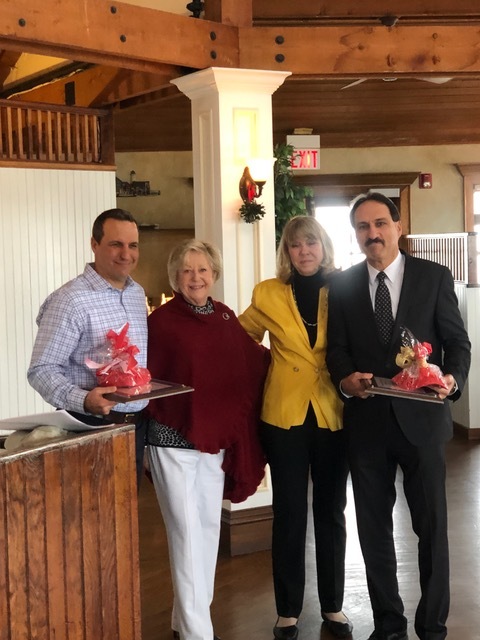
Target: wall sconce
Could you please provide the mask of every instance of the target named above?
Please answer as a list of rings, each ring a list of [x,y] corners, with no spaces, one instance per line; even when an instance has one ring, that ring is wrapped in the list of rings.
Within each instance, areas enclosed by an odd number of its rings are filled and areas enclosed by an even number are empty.
[[[263,188],[267,180],[271,175],[271,168],[275,159],[273,158],[256,158],[249,161],[249,165],[245,167],[244,171],[239,183],[239,191],[244,203],[251,202],[261,196]]]
[[[243,202],[240,212],[241,217],[247,222],[251,223],[262,218],[266,212],[264,206],[256,201],[262,194],[263,188],[271,172],[271,167],[275,159],[257,159],[249,161],[249,166],[245,167],[241,178],[239,182],[239,192]]]
[[[261,195],[262,191],[265,181],[260,181],[257,183],[252,177],[250,173],[249,167],[247,166],[244,171],[239,183],[239,192],[242,199],[244,203],[249,203]]]

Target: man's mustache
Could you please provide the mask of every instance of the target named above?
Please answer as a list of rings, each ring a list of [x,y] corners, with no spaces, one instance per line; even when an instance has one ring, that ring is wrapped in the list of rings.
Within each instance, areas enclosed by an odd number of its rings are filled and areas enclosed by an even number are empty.
[[[365,242],[365,246],[367,247],[374,243],[379,243],[383,245],[384,245],[384,241],[382,239],[378,238],[373,238],[375,239],[369,239]]]

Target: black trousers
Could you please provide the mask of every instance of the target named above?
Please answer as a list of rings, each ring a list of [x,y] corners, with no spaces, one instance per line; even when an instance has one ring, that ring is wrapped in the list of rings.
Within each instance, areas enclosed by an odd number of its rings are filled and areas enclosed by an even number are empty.
[[[273,494],[273,528],[272,551],[274,589],[278,616],[299,618],[302,610],[305,584],[305,552],[308,506],[309,475],[313,485],[312,503],[315,541],[318,593],[322,612],[340,612],[343,603],[346,533],[344,512],[346,504],[346,483],[348,472],[344,435],[343,431],[332,432],[328,429],[318,428],[313,411],[310,407],[304,425],[292,427],[288,430],[265,424],[261,426],[260,435],[271,471]]]
[[[368,586],[376,630],[388,633],[404,630],[407,626],[402,599],[399,594],[394,536],[393,509],[396,498],[395,482],[397,466],[403,470],[403,488],[410,511],[413,529],[418,537],[418,561],[420,577],[421,595],[415,618],[415,630],[420,640],[443,640],[447,634],[445,625],[449,608],[449,570],[445,481],[445,455],[443,443],[429,443],[422,447],[416,447],[407,441],[392,412],[374,431],[372,425],[357,425],[347,432],[352,479],[360,544],[365,561]]]

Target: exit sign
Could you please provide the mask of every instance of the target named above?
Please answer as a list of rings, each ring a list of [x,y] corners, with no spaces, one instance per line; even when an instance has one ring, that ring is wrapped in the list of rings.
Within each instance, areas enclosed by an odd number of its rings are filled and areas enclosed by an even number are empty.
[[[320,167],[320,135],[294,135],[296,134],[286,136],[288,145],[292,145],[294,149],[294,153],[291,158],[291,168],[294,170],[318,170]]]
[[[296,147],[294,155],[291,158],[291,165],[292,169],[297,170],[306,170],[319,169],[320,165],[320,156],[319,149],[297,149]]]

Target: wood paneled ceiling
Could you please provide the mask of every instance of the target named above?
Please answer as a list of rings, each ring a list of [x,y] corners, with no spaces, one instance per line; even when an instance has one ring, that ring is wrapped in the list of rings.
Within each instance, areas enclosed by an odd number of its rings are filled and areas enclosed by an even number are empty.
[[[274,0],[205,0],[205,12],[200,20],[102,0],[84,0],[81,11],[76,0],[43,0],[41,12],[31,0],[0,3],[0,87],[22,51],[62,56],[80,62],[77,74],[52,80],[36,89],[29,88],[15,98],[31,101],[63,103],[66,82],[75,82],[76,103],[80,106],[111,106],[115,111],[116,150],[191,150],[190,102],[169,81],[177,77],[208,66],[278,69],[294,72],[273,95],[274,142],[280,142],[297,127],[307,127],[320,134],[323,147],[346,147],[457,144],[480,143],[480,3],[476,0],[403,0],[397,1],[359,0]],[[8,96],[8,87],[3,84],[3,96]]]
[[[373,79],[345,90],[348,79],[293,79],[286,80],[273,96],[273,117],[274,143],[281,142],[298,127],[306,127],[321,135],[322,148],[357,147],[480,143],[480,78],[453,79],[446,85],[435,85],[413,79],[399,79],[394,82],[386,82],[381,79]],[[190,103],[186,97],[178,94],[167,100],[118,111],[115,122],[117,150],[180,150],[191,149]]]

